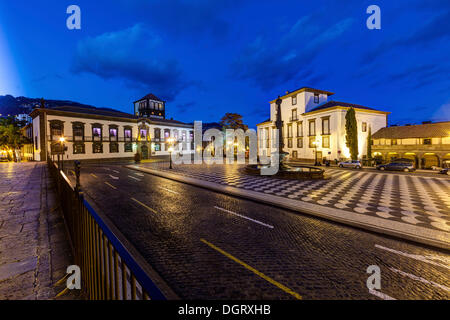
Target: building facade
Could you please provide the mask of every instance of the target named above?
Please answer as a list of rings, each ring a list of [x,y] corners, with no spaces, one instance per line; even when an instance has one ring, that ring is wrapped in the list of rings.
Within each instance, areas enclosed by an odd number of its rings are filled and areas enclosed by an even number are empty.
[[[372,149],[373,157],[381,162],[388,162],[397,159],[410,159],[417,168],[428,169],[434,166],[439,167],[450,167],[450,121],[446,122],[426,123],[419,125],[392,126],[383,128],[372,135],[373,142]]]
[[[355,109],[358,131],[358,158],[363,159],[367,157],[367,136],[370,128],[374,132],[387,125],[387,117],[390,113],[359,105],[327,100],[335,93],[311,88],[302,88],[295,91],[286,93],[281,99],[281,117],[283,124],[283,138],[284,144],[283,151],[288,152],[290,160],[299,160],[307,162],[314,162],[316,158],[320,162],[327,160],[340,160],[350,158],[350,153],[345,141],[345,118],[347,111],[351,108]],[[258,154],[268,156],[277,149],[275,144],[276,130],[275,124],[276,116],[276,99],[270,102],[270,119],[257,125],[258,139]]]
[[[169,155],[169,147],[173,146],[174,152],[193,153],[193,125],[170,119],[165,119],[165,113],[153,115],[151,109],[145,110],[141,104],[141,109],[137,109],[138,114],[130,114],[105,108],[67,106],[51,108],[36,108],[31,112],[32,122],[32,133],[34,160],[43,161],[49,156],[54,157],[62,153],[65,160],[118,159],[133,158],[135,153],[140,153],[143,160],[155,156]],[[147,100],[149,95],[140,100]]]

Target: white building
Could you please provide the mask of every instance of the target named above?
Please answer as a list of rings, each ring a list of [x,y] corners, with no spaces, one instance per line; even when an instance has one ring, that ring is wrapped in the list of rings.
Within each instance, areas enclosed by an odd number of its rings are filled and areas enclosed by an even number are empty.
[[[170,119],[165,119],[165,102],[150,94],[135,102],[134,115],[106,108],[84,107],[65,106],[53,108],[35,108],[31,113],[34,148],[34,160],[43,161],[47,159],[47,155],[54,156],[62,153],[62,146],[64,146],[64,160],[111,159],[132,159],[136,152],[140,153],[143,159],[147,159],[153,156],[162,156],[169,155],[169,147],[168,138],[174,138],[173,146],[175,151],[193,153],[193,125]],[[63,137],[65,142],[60,142]]]
[[[27,123],[31,123],[32,119],[28,114],[19,114],[15,116],[16,120],[19,121],[23,121]]]
[[[281,110],[281,119],[283,123],[283,134],[284,146],[283,151],[289,152],[289,158],[310,162],[315,160],[316,152],[318,161],[350,158],[350,153],[345,141],[345,120],[346,112],[351,108],[355,108],[358,131],[358,156],[361,160],[367,156],[367,137],[370,126],[372,134],[387,125],[387,117],[389,112],[380,111],[364,106],[334,101],[328,101],[329,97],[335,93],[305,87],[292,92],[288,92],[282,97]],[[270,102],[270,119],[257,125],[258,137],[258,155],[268,155],[277,150],[274,143],[275,139],[276,99]]]

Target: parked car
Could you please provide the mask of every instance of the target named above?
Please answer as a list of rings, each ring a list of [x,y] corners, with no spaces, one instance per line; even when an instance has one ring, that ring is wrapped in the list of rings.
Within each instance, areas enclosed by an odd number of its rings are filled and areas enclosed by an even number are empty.
[[[438,173],[442,174],[445,174],[450,175],[450,168],[445,168],[439,171],[441,172]]]
[[[338,166],[341,168],[352,168],[361,169],[362,167],[362,165],[360,161],[358,160],[351,160],[347,161],[339,162]]]
[[[379,165],[375,168],[378,170],[400,171],[409,172],[414,171],[416,170],[413,165],[412,163],[402,162],[393,162],[391,163]]]

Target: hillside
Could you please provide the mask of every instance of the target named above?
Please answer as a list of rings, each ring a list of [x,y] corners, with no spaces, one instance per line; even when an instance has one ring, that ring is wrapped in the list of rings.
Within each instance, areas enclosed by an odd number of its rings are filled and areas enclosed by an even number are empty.
[[[35,106],[39,106],[40,104],[41,98],[30,98],[21,96],[19,97],[15,97],[11,95],[0,96],[0,115],[4,116],[25,113],[29,114]],[[92,107],[93,106],[83,104],[76,102],[65,100],[45,100],[45,106],[48,108],[52,108],[62,106]]]

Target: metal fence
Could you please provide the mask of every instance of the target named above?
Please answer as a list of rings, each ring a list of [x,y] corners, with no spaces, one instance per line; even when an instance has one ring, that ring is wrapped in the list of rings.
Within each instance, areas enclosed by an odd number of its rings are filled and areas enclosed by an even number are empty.
[[[59,170],[57,164],[49,160],[48,164],[50,172],[56,183],[58,195],[71,244],[75,264],[81,268],[81,277],[82,289],[88,299],[97,300],[161,300],[172,299],[171,293],[167,291],[163,293],[161,289],[150,276],[148,271],[149,267],[144,265],[142,256],[137,257],[136,253],[125,245],[127,241],[109,221],[96,212],[88,201],[84,198],[79,186],[79,166],[78,169],[77,182],[74,187],[63,171]]]

